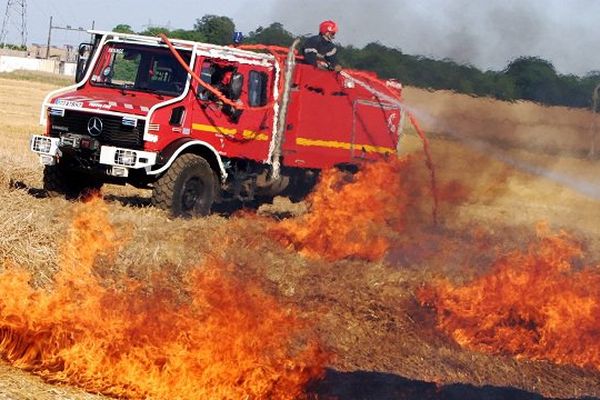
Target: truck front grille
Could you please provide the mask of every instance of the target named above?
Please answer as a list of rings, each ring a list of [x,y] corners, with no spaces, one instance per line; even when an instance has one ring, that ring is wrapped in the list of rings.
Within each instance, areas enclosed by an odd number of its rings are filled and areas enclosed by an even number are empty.
[[[127,124],[123,124],[124,117],[67,110],[64,116],[54,115],[49,115],[51,127],[50,132],[51,136],[58,137],[64,133],[74,133],[83,135],[87,135],[96,139],[103,145],[108,145],[141,150],[143,147],[143,135],[145,124],[145,120],[139,119],[136,126],[132,126],[131,122],[131,118],[125,118]],[[101,126],[101,133],[97,135],[90,135],[88,128],[91,118],[99,118]],[[96,129],[99,125],[100,124],[96,124]],[[96,132],[92,128],[92,132]]]

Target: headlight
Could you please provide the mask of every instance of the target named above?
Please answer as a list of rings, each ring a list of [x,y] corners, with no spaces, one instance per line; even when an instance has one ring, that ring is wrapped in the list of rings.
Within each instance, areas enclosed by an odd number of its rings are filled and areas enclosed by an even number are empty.
[[[133,151],[118,149],[115,153],[115,158],[114,160],[115,164],[119,165],[128,166],[133,166],[135,165],[137,160],[137,156],[135,152]]]
[[[35,152],[41,153],[45,153],[47,154],[51,152],[52,144],[51,138],[39,136],[35,136],[32,138],[32,142],[31,149]]]

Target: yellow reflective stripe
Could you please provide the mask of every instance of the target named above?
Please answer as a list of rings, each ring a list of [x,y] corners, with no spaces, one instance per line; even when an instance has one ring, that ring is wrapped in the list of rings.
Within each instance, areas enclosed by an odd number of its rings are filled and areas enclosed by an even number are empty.
[[[296,138],[296,145],[305,146],[331,148],[342,149],[349,150],[353,148],[362,151],[376,153],[388,153],[392,154],[396,152],[396,149],[381,146],[377,146],[365,144],[354,144],[347,142],[302,138]],[[237,134],[237,129],[233,128],[216,127],[212,125],[194,123],[192,125],[192,129],[205,132],[222,134],[232,136]],[[270,138],[265,133],[257,132],[250,130],[243,130],[242,137],[245,139],[261,141],[266,141]]]
[[[268,140],[268,136],[266,134],[249,130],[244,130],[242,135],[244,139],[251,139],[261,141],[266,141]]]
[[[358,149],[362,151],[368,152],[372,152],[386,154],[391,154],[396,153],[396,149],[381,146],[365,145],[354,145],[355,149]]]
[[[232,128],[216,127],[212,125],[202,124],[193,123],[192,125],[192,129],[206,132],[215,133],[234,136],[237,132],[237,129]]]
[[[238,134],[238,130],[234,128],[227,128],[221,127],[205,124],[193,123],[191,129],[205,132],[221,134],[231,136]],[[267,141],[269,138],[267,134],[250,130],[243,130],[242,135],[244,139],[254,140],[261,141]]]
[[[332,148],[351,149],[352,145],[351,143],[335,141],[321,140],[310,139],[304,138],[296,138],[296,144],[303,146],[310,146],[321,147]]]
[[[354,144],[347,142],[332,141],[302,138],[296,138],[296,144],[302,146],[309,146],[331,148],[344,149],[349,150],[353,148],[359,150],[367,152],[382,153],[389,153],[391,154],[396,152],[396,150],[391,148],[380,146],[369,145],[365,144]]]

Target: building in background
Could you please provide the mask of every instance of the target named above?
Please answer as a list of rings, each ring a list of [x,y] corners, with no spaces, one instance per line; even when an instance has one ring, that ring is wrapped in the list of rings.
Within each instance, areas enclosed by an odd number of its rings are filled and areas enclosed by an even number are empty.
[[[71,76],[75,76],[76,62],[76,52],[74,46],[70,45],[66,45],[61,48],[51,45],[49,53],[46,45],[32,44],[25,50],[18,50],[6,48],[0,48],[0,73],[12,72],[18,70],[38,71]]]

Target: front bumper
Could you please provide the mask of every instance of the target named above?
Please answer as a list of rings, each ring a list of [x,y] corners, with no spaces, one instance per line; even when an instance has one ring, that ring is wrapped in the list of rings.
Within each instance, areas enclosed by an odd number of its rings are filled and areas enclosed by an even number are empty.
[[[144,169],[149,170],[152,166],[156,164],[157,157],[157,153],[116,147],[115,146],[99,146],[99,157],[98,164],[110,167],[106,169],[107,175],[118,177],[129,177],[129,169]],[[43,165],[56,165],[62,156],[61,147],[67,146],[71,149],[94,149],[96,143],[85,137],[79,137],[75,135],[59,138],[37,135],[33,135],[30,142],[30,149],[39,155],[40,161]]]

